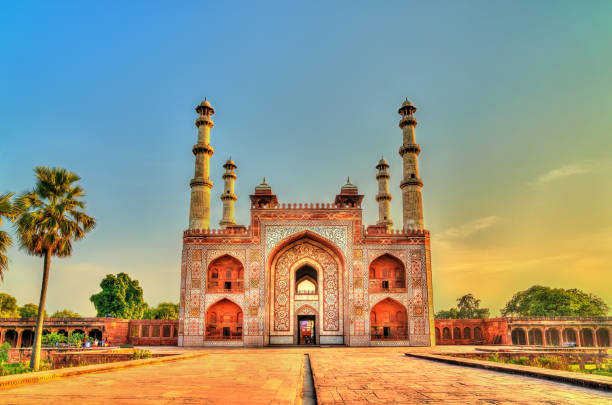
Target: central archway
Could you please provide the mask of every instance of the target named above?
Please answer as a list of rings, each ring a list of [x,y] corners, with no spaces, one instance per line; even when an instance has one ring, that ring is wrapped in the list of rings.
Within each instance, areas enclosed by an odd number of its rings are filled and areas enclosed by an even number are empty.
[[[267,334],[269,344],[298,344],[298,309],[306,305],[315,311],[317,343],[324,344],[345,344],[345,326],[343,302],[342,274],[343,270],[342,261],[335,246],[303,234],[299,239],[294,239],[285,243],[271,256],[269,285],[267,303]]]

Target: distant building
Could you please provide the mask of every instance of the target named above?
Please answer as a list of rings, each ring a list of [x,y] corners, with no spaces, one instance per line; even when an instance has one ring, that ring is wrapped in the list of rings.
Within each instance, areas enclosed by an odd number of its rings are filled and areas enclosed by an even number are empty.
[[[215,152],[209,141],[214,107],[206,100],[196,107],[198,139],[193,148],[195,159],[195,174],[191,182],[191,199],[189,225],[183,236],[178,344],[182,346],[253,346],[311,344],[362,346],[410,345],[427,346],[434,344],[429,234],[424,228],[421,190],[423,183],[419,176],[418,159],[420,148],[415,139],[415,108],[407,99],[398,110],[403,139],[399,152],[403,160],[403,177],[401,181],[403,225],[394,231],[390,214],[389,165],[383,158],[375,166],[379,192],[374,198],[378,205],[379,219],[375,225],[364,227],[361,204],[364,197],[348,179],[332,202],[318,203],[281,204],[265,179],[250,196],[251,221],[248,226],[237,224],[234,218],[236,163],[230,159],[224,164],[222,201],[223,213],[219,229],[211,229],[210,216],[212,182],[209,176],[210,158]]]
[[[611,347],[612,325],[612,317],[504,317],[500,318],[480,319],[435,319],[435,330],[436,344],[443,345],[472,344],[487,344],[553,346],[604,347]]]

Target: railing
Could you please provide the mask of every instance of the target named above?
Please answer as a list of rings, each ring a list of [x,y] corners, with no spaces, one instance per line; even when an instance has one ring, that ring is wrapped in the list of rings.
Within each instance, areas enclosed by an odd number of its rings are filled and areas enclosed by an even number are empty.
[[[382,334],[371,334],[371,340],[406,340],[408,339],[408,335],[409,334],[406,333],[402,334],[393,334],[386,336]]]
[[[278,203],[276,204],[264,204],[263,206],[259,206],[255,204],[251,204],[251,208],[259,209],[263,208],[268,209],[336,209],[357,208],[361,208],[360,204],[353,206],[346,204],[324,203]]]
[[[317,293],[317,291],[315,290],[298,290],[296,293],[296,295],[316,295]]]

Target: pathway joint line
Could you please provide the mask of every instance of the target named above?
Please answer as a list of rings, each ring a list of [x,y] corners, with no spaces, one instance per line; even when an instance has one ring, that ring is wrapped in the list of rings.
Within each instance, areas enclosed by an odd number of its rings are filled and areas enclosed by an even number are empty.
[[[612,391],[612,378],[608,382],[607,377],[581,375],[581,374],[568,371],[553,370],[547,369],[540,369],[536,367],[507,364],[502,364],[480,360],[468,359],[444,355],[430,354],[405,353],[405,356],[456,365],[484,369],[506,373],[522,375],[542,379],[560,382],[573,385],[607,391]]]

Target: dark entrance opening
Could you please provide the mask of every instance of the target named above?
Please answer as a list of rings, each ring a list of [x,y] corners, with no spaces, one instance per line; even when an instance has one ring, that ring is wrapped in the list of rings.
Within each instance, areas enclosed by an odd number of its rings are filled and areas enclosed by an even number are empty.
[[[230,336],[230,328],[228,327],[223,327],[222,332],[223,337],[225,338],[229,338]]]
[[[316,344],[316,336],[315,315],[298,315],[298,344]]]
[[[232,283],[227,281],[225,282],[224,283],[224,289],[227,290],[231,290],[231,285]]]
[[[390,337],[391,335],[390,327],[383,327],[383,336],[386,337]]]

